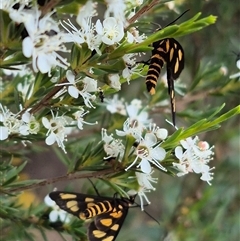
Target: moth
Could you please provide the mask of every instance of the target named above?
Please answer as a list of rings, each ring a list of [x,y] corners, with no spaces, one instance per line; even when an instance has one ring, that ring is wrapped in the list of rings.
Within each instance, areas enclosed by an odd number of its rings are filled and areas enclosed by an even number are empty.
[[[168,91],[170,98],[171,103],[172,121],[175,127],[175,121],[176,109],[175,100],[174,81],[179,77],[181,73],[184,68],[184,51],[181,45],[178,41],[173,38],[166,38],[152,43],[153,48],[151,57],[149,63],[149,68],[147,73],[146,82],[146,86],[148,91],[151,95],[155,95],[156,89],[157,81],[164,65],[166,63],[167,75]],[[176,19],[167,26],[173,23],[189,10],[187,10]]]
[[[93,218],[93,221],[89,225],[87,234],[89,241],[114,241],[116,238],[120,230],[127,215],[129,207],[134,204],[135,196],[131,196],[128,198],[122,197],[118,198],[116,194],[112,197],[107,197],[70,192],[66,192],[56,191],[49,194],[49,195],[52,200],[54,200],[59,207],[69,213],[83,220],[89,219]]]

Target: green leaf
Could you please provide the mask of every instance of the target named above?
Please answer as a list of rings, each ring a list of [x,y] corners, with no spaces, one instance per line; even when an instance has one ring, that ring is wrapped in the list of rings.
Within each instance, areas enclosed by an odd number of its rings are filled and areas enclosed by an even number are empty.
[[[18,178],[19,173],[23,170],[27,163],[27,161],[24,162],[20,165],[16,167],[15,166],[11,166],[10,170],[5,173],[3,178],[2,181],[2,186],[7,186]]]
[[[183,128],[182,128],[178,130],[164,142],[160,145],[164,148],[169,149],[167,148],[172,148],[178,145],[179,141],[194,136],[203,132],[211,131],[216,129],[220,127],[220,123],[221,123],[239,114],[240,114],[240,105],[222,115],[214,120],[210,121],[211,120],[205,119],[201,120],[189,127],[184,130]],[[211,116],[211,118],[221,111],[223,107],[223,105],[222,105],[215,111],[214,115]]]

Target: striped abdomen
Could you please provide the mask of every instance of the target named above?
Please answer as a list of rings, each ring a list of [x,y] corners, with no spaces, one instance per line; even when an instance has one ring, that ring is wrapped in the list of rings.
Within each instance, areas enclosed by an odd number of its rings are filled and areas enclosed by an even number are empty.
[[[154,49],[152,51],[152,55],[150,61],[149,69],[147,74],[146,83],[147,88],[148,92],[150,92],[151,95],[155,94],[155,90],[157,82],[157,80],[159,77],[161,70],[163,67],[164,63],[168,61],[169,41],[169,39],[163,39],[163,40],[155,42],[153,44]]]
[[[92,206],[88,207],[85,211],[81,212],[80,217],[80,218],[84,220],[85,219],[91,218],[101,214],[106,213],[113,211],[113,209],[115,209],[113,204],[109,201],[101,201],[103,202],[98,202],[93,204]]]

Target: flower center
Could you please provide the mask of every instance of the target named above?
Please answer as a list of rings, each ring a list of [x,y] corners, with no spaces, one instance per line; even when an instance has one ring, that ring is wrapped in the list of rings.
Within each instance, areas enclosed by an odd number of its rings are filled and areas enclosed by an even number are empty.
[[[142,146],[140,144],[137,148],[136,153],[137,151],[137,155],[141,158],[144,158],[148,156],[149,155],[149,151],[147,147],[146,146]]]

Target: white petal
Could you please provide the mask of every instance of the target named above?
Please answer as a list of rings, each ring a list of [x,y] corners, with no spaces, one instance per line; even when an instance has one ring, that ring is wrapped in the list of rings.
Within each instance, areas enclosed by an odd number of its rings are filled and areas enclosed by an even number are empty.
[[[204,164],[199,161],[192,161],[188,164],[190,164],[190,166],[194,172],[198,174],[199,173],[201,173],[204,167],[205,166],[203,165],[208,166]]]
[[[139,165],[141,168],[142,172],[147,173],[151,173],[151,169],[152,170],[150,163],[145,159],[142,159],[141,163]]]
[[[72,97],[77,99],[79,95],[79,93],[78,89],[74,86],[69,86],[68,88],[68,92]]]
[[[185,165],[177,163],[173,163],[173,166],[177,168],[179,172],[177,174],[178,177],[182,176],[188,173],[188,172]]]
[[[159,139],[163,140],[167,138],[168,134],[168,130],[163,128],[161,128],[157,130],[156,135]]]
[[[127,33],[127,38],[126,38],[128,42],[129,43],[133,43],[134,39],[134,37],[128,30]]]
[[[58,212],[59,211],[53,210],[52,210],[49,215],[49,218],[51,222],[56,222],[58,219],[58,215],[59,217]]]
[[[122,72],[123,79],[124,77],[125,79],[129,77],[131,74],[131,73],[128,67],[126,67]]]
[[[8,138],[8,128],[3,126],[0,126],[0,140],[4,140]]]
[[[145,138],[144,138],[146,142],[144,143],[148,146],[152,146],[157,143],[157,139],[155,135],[152,133],[146,133]]]
[[[113,17],[110,17],[106,18],[103,22],[103,24],[104,28],[109,29],[110,29],[116,25],[117,23],[115,18]]]
[[[31,115],[29,112],[25,112],[22,116],[22,120],[27,123],[29,123]]]
[[[48,145],[52,145],[56,140],[56,136],[53,132],[46,138],[45,143]]]
[[[83,124],[81,120],[78,120],[77,123],[78,128],[81,130],[83,130]]]
[[[23,125],[19,127],[19,130],[20,134],[25,135],[29,135],[29,126],[27,125]]]
[[[51,56],[41,53],[38,56],[37,60],[37,64],[38,68],[39,69],[41,73],[48,73],[51,69],[52,65],[51,67],[49,59]]]
[[[58,214],[61,221],[65,223],[69,223],[70,222],[70,218],[68,216],[67,212],[63,210],[60,210]]]
[[[154,159],[158,160],[162,160],[164,159],[166,155],[166,151],[161,147],[158,147],[154,148],[152,151],[151,149],[150,156]]]
[[[71,70],[68,70],[66,73],[66,77],[68,81],[72,84],[75,84],[75,76]]]
[[[103,35],[104,34],[103,31],[103,27],[101,21],[98,19],[95,26],[96,28],[96,30],[99,35]]]
[[[238,61],[237,59],[236,65],[239,70],[240,68],[240,58]]]
[[[175,148],[175,155],[180,161],[182,159],[183,155],[183,151],[182,147],[178,146]]]
[[[114,43],[114,41],[113,40],[109,38],[104,35],[102,38],[102,42],[108,45],[113,45]]]
[[[138,118],[142,123],[143,121],[143,123],[147,121],[148,122],[150,122],[150,120],[148,120],[148,116],[149,116],[147,112],[143,110],[138,114]]]
[[[26,39],[25,37],[22,43],[22,47],[23,55],[28,58],[32,56],[33,47],[34,47],[33,43],[30,37],[26,37]]]
[[[42,117],[42,124],[43,124],[45,128],[49,129],[51,126],[49,121],[46,117]]]
[[[126,106],[126,109],[129,116],[133,118],[136,118],[138,113],[139,109],[135,108],[137,107],[132,105],[127,105],[129,106]]]
[[[4,122],[5,118],[3,114],[1,112],[0,114],[0,122]],[[1,103],[0,105],[1,107]],[[3,111],[3,110],[2,109],[2,111]]]
[[[46,205],[50,207],[54,207],[56,204],[56,202],[52,200],[49,196],[48,194],[46,197],[45,195],[44,201]]]
[[[34,37],[34,33],[35,35],[38,30],[37,27],[37,21],[36,21],[39,17],[41,14],[41,12],[37,10],[34,14],[31,14],[29,13],[24,16],[25,20],[24,18],[24,24],[27,31],[29,35],[30,36]]]

